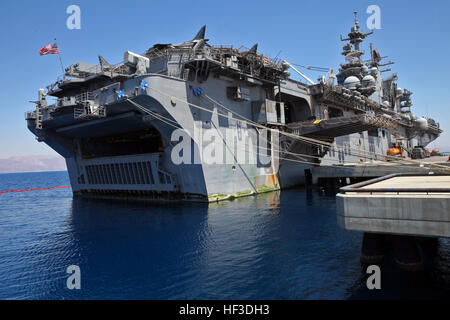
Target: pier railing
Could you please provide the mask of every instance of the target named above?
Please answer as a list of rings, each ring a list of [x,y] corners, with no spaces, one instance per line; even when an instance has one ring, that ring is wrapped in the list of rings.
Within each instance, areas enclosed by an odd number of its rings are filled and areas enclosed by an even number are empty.
[[[367,188],[367,186],[394,178],[399,177],[414,177],[418,176],[422,177],[439,176],[450,176],[450,174],[409,173],[396,173],[362,182],[348,186],[342,187],[339,189],[341,193],[370,193],[368,194],[377,193],[394,193],[398,194],[403,193],[427,193],[425,194],[434,193],[450,193],[450,188],[416,188],[412,187],[394,188]]]

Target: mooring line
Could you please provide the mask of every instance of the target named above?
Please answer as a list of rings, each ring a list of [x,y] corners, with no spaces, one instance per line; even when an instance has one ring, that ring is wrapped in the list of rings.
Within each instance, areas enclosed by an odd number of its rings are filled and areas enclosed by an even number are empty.
[[[65,188],[71,188],[71,186],[60,186],[56,187],[40,188],[25,189],[21,190],[20,190],[0,191],[0,194],[5,193],[23,192],[34,191],[45,190],[49,190]]]

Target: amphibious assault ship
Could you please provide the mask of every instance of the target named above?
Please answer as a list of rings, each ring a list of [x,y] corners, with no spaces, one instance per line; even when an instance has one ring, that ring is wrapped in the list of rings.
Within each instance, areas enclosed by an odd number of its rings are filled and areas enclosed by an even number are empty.
[[[347,38],[342,37],[344,61],[336,75],[330,68],[328,75],[313,81],[287,61],[271,58],[260,53],[255,44],[251,49],[222,45],[211,45],[206,37],[204,26],[192,40],[177,44],[156,44],[142,54],[125,51],[123,62],[112,66],[100,55],[98,65],[79,62],[66,68],[64,78],[39,91],[35,110],[26,113],[28,128],[35,134],[38,141],[44,142],[65,158],[74,195],[178,199],[212,201],[270,191],[304,183],[313,165],[333,165],[360,161],[361,157],[372,159],[385,155],[392,143],[401,143],[407,150],[417,145],[425,146],[439,136],[442,131],[434,120],[415,117],[411,112],[411,90],[398,88],[396,73],[384,79],[381,75],[391,69],[381,69],[392,62],[382,63],[383,57],[370,44],[370,60],[364,61],[360,45],[372,32],[362,33],[355,14],[355,21]],[[305,81],[294,80],[290,76],[291,69],[300,74]],[[47,103],[47,95],[56,98],[53,104]]]

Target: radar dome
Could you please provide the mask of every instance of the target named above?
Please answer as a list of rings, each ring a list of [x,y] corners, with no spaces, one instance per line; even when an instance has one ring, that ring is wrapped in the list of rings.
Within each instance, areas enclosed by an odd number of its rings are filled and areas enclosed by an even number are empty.
[[[360,84],[360,79],[355,76],[350,76],[346,78],[344,82],[344,87],[351,90],[355,90]]]
[[[428,125],[428,123],[427,119],[426,119],[422,117],[416,120],[416,123],[420,129],[424,130],[427,129]]]
[[[370,75],[366,75],[366,77],[365,75],[362,81],[362,83],[364,87],[370,87],[375,86],[375,84],[376,82],[374,77]]]
[[[363,65],[362,68],[362,72],[363,74],[367,74],[369,70],[369,68],[365,65]]]

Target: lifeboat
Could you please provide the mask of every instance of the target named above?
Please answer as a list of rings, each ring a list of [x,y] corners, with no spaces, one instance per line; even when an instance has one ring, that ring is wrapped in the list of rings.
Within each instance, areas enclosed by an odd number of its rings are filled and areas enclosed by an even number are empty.
[[[394,156],[400,155],[401,153],[401,152],[400,148],[396,147],[393,147],[387,150],[387,155]]]
[[[440,155],[440,150],[437,148],[436,148],[432,150],[431,155],[432,156],[440,156],[441,154]]]
[[[403,149],[401,145],[397,144],[392,144],[390,149],[387,150],[387,155],[389,156],[402,157],[403,159]]]

